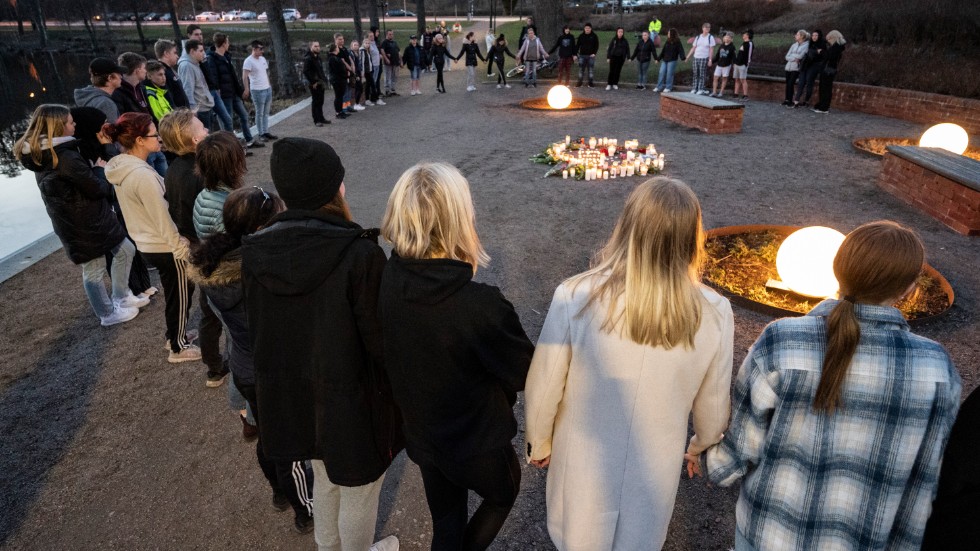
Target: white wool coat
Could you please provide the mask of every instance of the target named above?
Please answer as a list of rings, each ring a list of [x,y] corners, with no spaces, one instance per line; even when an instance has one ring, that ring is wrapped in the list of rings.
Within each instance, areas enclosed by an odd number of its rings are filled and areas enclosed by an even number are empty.
[[[733,350],[733,314],[728,300],[702,286],[702,319],[692,350],[680,345],[670,349],[637,344],[617,331],[610,333],[601,330],[607,306],[600,304],[582,312],[591,289],[602,276],[594,276],[573,287],[567,282],[557,288],[537,345],[526,384],[526,452],[530,461],[551,457],[546,490],[548,531],[560,551],[650,550],[662,548],[675,501],[687,440],[689,415],[693,412],[694,435],[686,448],[696,454],[721,440],[729,419]]]

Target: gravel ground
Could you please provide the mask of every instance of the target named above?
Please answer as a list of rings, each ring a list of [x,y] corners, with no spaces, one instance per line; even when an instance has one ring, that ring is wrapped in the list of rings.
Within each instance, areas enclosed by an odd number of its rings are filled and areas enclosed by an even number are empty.
[[[689,182],[702,201],[707,228],[738,224],[828,225],[845,232],[865,222],[886,217],[917,228],[927,245],[930,262],[946,275],[958,294],[951,313],[918,331],[945,344],[961,371],[967,393],[980,383],[976,308],[980,287],[975,271],[980,255],[980,240],[960,236],[874,186],[880,161],[852,151],[850,141],[859,136],[918,136],[924,126],[855,113],[790,111],[771,103],[748,102],[742,134],[713,137],[659,120],[657,95],[626,88],[615,92],[583,89],[576,92],[603,100],[603,108],[569,113],[528,112],[515,107],[517,100],[546,93],[544,88],[499,90],[485,83],[474,93],[464,93],[464,70],[447,73],[448,94],[434,94],[434,75],[424,75],[422,97],[401,97],[320,129],[313,126],[307,110],[274,127],[274,134],[322,138],[335,146],[345,163],[348,196],[356,219],[365,226],[378,225],[392,185],[403,170],[422,159],[448,160],[470,179],[482,238],[494,260],[477,278],[499,286],[516,307],[530,336],[536,340],[556,284],[586,267],[590,254],[606,239],[629,191],[640,178],[585,183],[541,178],[546,168],[526,160],[566,134],[636,138],[666,152],[666,174]],[[163,299],[158,297],[132,322],[110,329],[99,328],[80,289],[79,270],[58,252],[0,286],[0,544],[6,549],[311,549],[313,537],[292,534],[290,515],[273,512],[267,486],[254,460],[253,446],[242,442],[239,422],[227,406],[225,389],[205,389],[202,364],[168,365],[163,349]],[[720,489],[684,479],[681,483],[666,550],[727,549],[733,542],[735,489]],[[404,549],[426,549],[431,529],[417,468],[402,455],[389,471],[384,490],[377,534],[397,533]],[[544,474],[525,466],[522,493],[493,549],[552,549],[545,526]],[[770,318],[736,306],[736,364]],[[248,184],[269,186],[268,146],[249,158]],[[398,87],[408,89],[403,74]]]

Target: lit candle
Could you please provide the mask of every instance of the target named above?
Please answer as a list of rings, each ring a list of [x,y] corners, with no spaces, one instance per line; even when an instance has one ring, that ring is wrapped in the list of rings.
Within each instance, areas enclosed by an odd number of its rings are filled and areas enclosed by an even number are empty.
[[[595,149],[597,141],[595,137],[590,137],[589,142],[589,148],[591,149]]]
[[[615,155],[616,150],[616,146],[614,144],[609,146],[609,155],[611,156]]]
[[[602,179],[607,180],[609,179],[610,175],[608,170],[604,170],[602,175]]]
[[[586,181],[590,181],[591,179],[591,168],[586,168],[585,171],[585,179]]]
[[[565,144],[568,145],[570,144],[570,136],[568,135],[566,135],[565,140]]]
[[[635,154],[632,150],[628,150],[626,154],[626,156],[627,160],[631,161],[635,158]]]
[[[635,171],[634,165],[631,164],[626,166],[627,170],[626,176],[630,177],[634,177]]]
[[[650,154],[655,154],[653,153],[655,149],[654,144],[650,143],[647,147],[647,153]]]
[[[568,179],[569,173],[570,172],[566,169],[565,168],[562,172],[562,178],[564,179]]]
[[[644,176],[648,174],[648,166],[645,164],[641,164],[640,167],[640,176]]]
[[[621,165],[619,170],[620,174],[621,177],[625,177],[627,174],[627,170],[626,165]]]

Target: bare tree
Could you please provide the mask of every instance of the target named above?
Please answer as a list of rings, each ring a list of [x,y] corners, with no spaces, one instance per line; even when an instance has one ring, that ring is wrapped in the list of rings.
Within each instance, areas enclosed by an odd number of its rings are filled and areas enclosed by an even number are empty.
[[[379,7],[378,0],[368,0],[368,11],[370,22],[370,27],[380,28],[379,12],[378,7]]]
[[[41,47],[46,47],[48,43],[48,39],[45,20],[39,0],[20,0],[27,9],[28,15],[35,31],[38,32],[38,36]]]
[[[538,0],[532,4],[532,14],[537,31],[538,37],[542,39],[542,42],[548,41],[549,42],[556,40],[561,34],[562,28],[565,22],[563,11],[563,4],[562,0]]]
[[[182,38],[178,21],[178,17],[176,8],[174,0],[167,0],[167,5],[171,19],[171,25],[174,32],[175,43],[179,45]]]
[[[416,5],[417,15],[416,13],[417,21],[417,35],[421,37],[425,30],[426,25],[425,2],[424,0],[417,0]],[[418,42],[421,44],[421,40]]]
[[[354,35],[354,39],[358,41],[362,41],[362,23],[360,9],[360,0],[351,0],[351,4],[353,12]]]
[[[282,0],[266,0],[266,8],[273,50],[275,54],[275,66],[280,95],[292,96],[298,84],[295,69],[293,65],[287,28],[283,15]]]
[[[130,4],[136,24],[138,34],[140,41],[141,49],[146,52],[146,40],[142,26],[142,20],[143,14],[141,14],[137,0],[131,0]]]

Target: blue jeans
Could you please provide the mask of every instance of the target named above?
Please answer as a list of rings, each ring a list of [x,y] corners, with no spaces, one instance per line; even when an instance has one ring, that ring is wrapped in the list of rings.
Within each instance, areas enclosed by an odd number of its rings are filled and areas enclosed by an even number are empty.
[[[252,141],[253,137],[250,131],[249,118],[248,112],[245,108],[243,100],[235,95],[233,98],[222,98],[222,102],[228,112],[234,111],[238,118],[242,129],[243,138],[248,142]]]
[[[422,72],[423,68],[422,66],[417,66],[410,69],[410,80],[419,80]]]
[[[586,71],[588,78],[588,83],[591,85],[593,81],[594,75],[595,58],[588,56],[580,56],[578,60],[580,69],[579,71],[578,84],[582,84]]]
[[[251,409],[248,405],[247,401],[241,393],[234,382],[234,376],[232,373],[232,384],[228,384],[228,393],[229,405],[231,409],[237,412],[243,409],[246,410],[246,422],[254,427],[256,423]]]
[[[645,62],[638,62],[638,85],[643,86],[647,85],[647,74],[650,63],[650,60]]]
[[[127,238],[125,238],[111,250],[113,257],[111,268],[112,292],[112,301],[108,296],[104,282],[106,274],[106,260],[104,256],[100,256],[82,264],[83,287],[93,310],[98,317],[104,318],[112,314],[114,310],[113,302],[125,299],[131,292],[128,286],[129,273],[136,250],[135,245]]]
[[[534,60],[532,61],[525,61],[524,81],[525,85],[536,85],[537,70],[539,65],[539,61]]]
[[[672,61],[667,61],[661,62],[660,67],[657,86],[657,90],[672,89],[677,62],[676,60]]]
[[[272,89],[268,88],[263,90],[251,90],[250,93],[255,107],[256,115],[256,123],[258,134],[261,135],[268,133],[269,127],[269,116],[271,109]]]
[[[168,167],[168,163],[165,155],[161,152],[155,152],[157,153],[152,153],[148,156],[147,161],[161,177],[165,177]]]
[[[233,131],[233,122],[228,110],[227,110],[218,90],[214,90],[212,94],[215,104],[213,111],[214,114],[217,118],[220,129],[224,130]],[[212,129],[208,128],[209,132]]]

